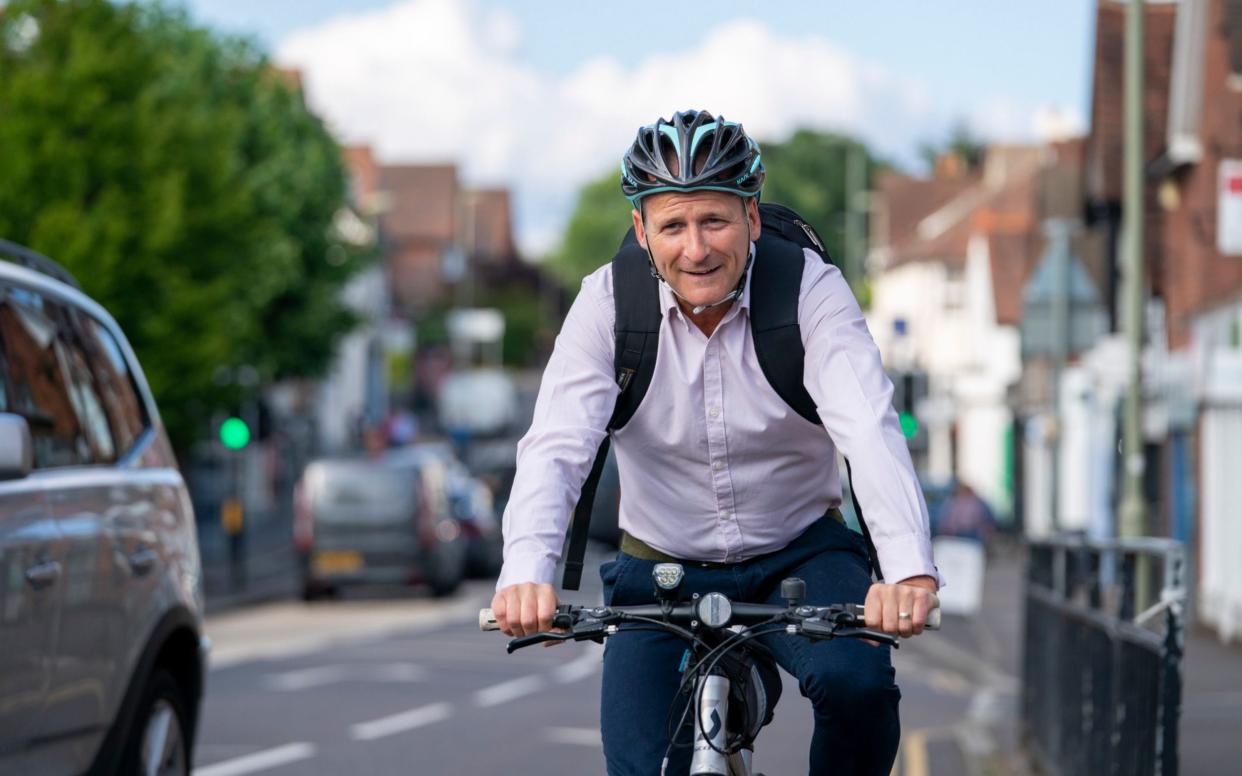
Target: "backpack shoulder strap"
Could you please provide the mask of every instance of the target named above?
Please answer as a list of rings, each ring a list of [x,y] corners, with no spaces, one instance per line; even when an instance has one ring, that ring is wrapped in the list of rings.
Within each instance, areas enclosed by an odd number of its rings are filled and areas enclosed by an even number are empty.
[[[598,485],[609,449],[611,432],[624,426],[636,411],[648,389],[654,372],[661,319],[657,281],[648,268],[647,256],[630,229],[612,261],[615,318],[615,343],[614,368],[620,390],[613,414],[608,424],[608,431],[601,443],[575,508],[565,560],[562,587],[567,590],[579,590],[591,514]]]
[[[780,397],[802,417],[815,424],[820,424],[815,404],[804,387],[804,352],[798,320],[798,304],[805,258],[801,246],[791,241],[766,234],[766,228],[757,244],[750,290],[750,317],[756,355],[765,377]]]
[[[615,315],[615,372],[620,391],[615,410],[608,427],[610,431],[624,427],[637,409],[648,389],[654,372],[661,321],[658,282],[651,273],[646,252],[637,242],[631,228],[612,262]]]
[[[804,351],[798,319],[799,297],[805,260],[804,248],[810,248],[828,263],[830,259],[817,232],[793,211],[780,205],[760,205],[763,229],[756,247],[756,257],[752,271],[750,317],[756,357],[768,382],[780,397],[803,418],[821,426],[815,403],[804,387]],[[874,574],[878,580],[883,581],[878,555],[853,488],[851,466],[846,459],[846,474],[850,482],[850,494]]]

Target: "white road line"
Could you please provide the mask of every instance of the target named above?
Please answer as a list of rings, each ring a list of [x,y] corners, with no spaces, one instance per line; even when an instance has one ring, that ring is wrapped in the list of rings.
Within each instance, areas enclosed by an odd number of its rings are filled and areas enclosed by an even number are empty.
[[[452,715],[452,704],[445,702],[441,702],[370,721],[351,725],[350,734],[353,739],[366,741],[410,730],[447,719]]]
[[[601,663],[601,657],[597,650],[589,650],[571,662],[554,669],[553,676],[558,683],[570,683],[587,677],[593,674]]]
[[[544,732],[546,740],[551,743],[593,747],[602,748],[601,731],[595,728],[548,727]]]
[[[488,707],[498,705],[542,689],[545,683],[543,678],[538,675],[530,675],[499,684],[476,692],[474,696],[475,705],[482,707]]]
[[[272,768],[315,756],[316,748],[313,744],[305,742],[297,742],[212,764],[206,767],[193,769],[195,776],[238,776]]]
[[[385,683],[394,682],[410,682],[419,681],[425,678],[427,672],[422,667],[408,663],[382,663],[380,664],[326,665],[266,675],[263,680],[267,686],[276,691],[298,691],[349,680],[359,680]]]

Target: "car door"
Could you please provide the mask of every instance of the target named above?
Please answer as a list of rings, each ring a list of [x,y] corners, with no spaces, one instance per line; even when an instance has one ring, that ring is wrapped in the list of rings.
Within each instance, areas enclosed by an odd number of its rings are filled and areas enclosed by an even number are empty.
[[[108,336],[89,315],[69,305],[47,300],[43,306],[58,328],[57,357],[79,424],[81,438],[79,463],[57,470],[58,483],[48,494],[48,505],[67,544],[64,593],[57,653],[39,736],[48,742],[47,761],[68,774],[85,770],[100,743],[130,676],[130,663],[147,634],[161,559],[152,521],[164,500],[158,474],[144,470],[138,462],[145,415],[135,415],[136,396],[132,390],[122,396],[127,370],[114,364],[120,349],[102,347],[101,336]]]
[[[29,474],[0,481],[0,773],[47,773],[36,739],[50,689],[57,639],[67,547],[44,497],[49,477],[39,468],[56,452],[48,437],[56,432],[55,410],[58,403],[54,385],[43,371],[53,331],[40,316],[29,316],[12,288],[0,283],[0,411],[24,418],[29,429],[35,469]]]

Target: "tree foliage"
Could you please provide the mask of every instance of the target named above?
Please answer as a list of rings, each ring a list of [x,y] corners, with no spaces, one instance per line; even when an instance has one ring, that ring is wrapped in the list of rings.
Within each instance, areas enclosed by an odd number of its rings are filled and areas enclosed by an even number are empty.
[[[366,258],[337,238],[331,225],[346,196],[345,174],[336,143],[277,71],[249,42],[218,36],[190,25],[182,13],[147,4],[113,4],[103,0],[14,0],[0,12],[0,235],[39,250],[63,264],[122,325],[140,358],[175,442],[183,449],[202,429],[213,410],[230,408],[239,390],[219,377],[242,364],[253,366],[263,379],[318,375],[328,367],[335,339],[353,323],[339,299],[339,288]]]
[[[975,133],[964,119],[959,119],[954,122],[947,138],[942,142],[923,142],[919,148],[919,155],[929,170],[935,171],[938,159],[945,154],[951,154],[959,157],[968,170],[977,170],[982,166],[986,153],[987,142]]]
[[[864,161],[863,186],[867,185],[879,163],[856,140],[833,134],[800,129],[785,142],[761,144],[766,176],[762,201],[784,204],[799,212],[821,235],[832,258],[840,265],[844,256],[847,195],[846,168],[849,149],[861,149]],[[576,288],[584,276],[611,259],[631,221],[629,205],[620,193],[619,174],[611,172],[589,183],[582,189],[561,245],[546,259],[548,267],[570,289]]]

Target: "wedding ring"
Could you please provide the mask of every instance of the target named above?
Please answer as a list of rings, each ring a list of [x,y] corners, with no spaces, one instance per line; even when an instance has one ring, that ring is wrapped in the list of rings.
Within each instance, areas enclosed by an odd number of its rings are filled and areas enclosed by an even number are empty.
[[[898,612],[898,620],[904,620],[911,619],[912,615],[910,612]]]

